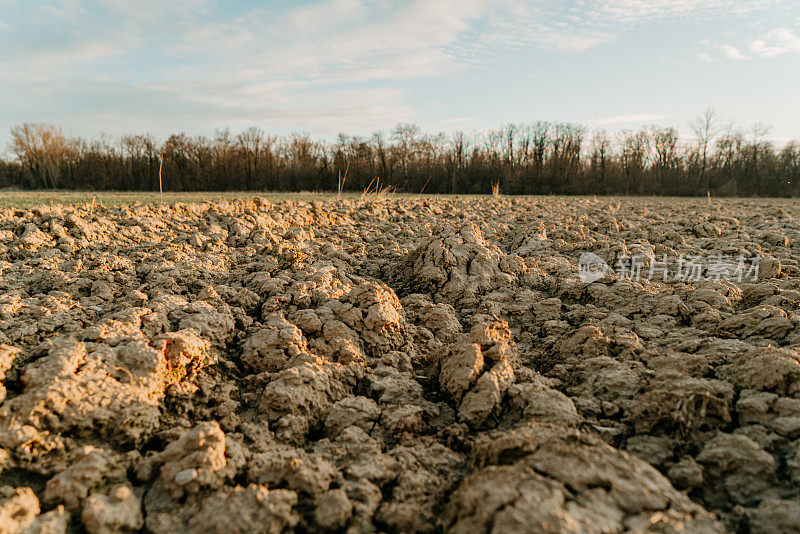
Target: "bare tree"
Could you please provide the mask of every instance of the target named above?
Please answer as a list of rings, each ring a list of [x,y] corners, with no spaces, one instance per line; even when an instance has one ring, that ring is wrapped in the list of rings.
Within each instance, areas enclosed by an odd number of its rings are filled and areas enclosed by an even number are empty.
[[[645,131],[634,132],[628,131],[624,131],[620,133],[620,139],[622,147],[621,154],[621,162],[625,175],[625,182],[621,189],[628,194],[636,194],[640,192],[640,188],[646,167],[649,150],[649,137]]]
[[[56,188],[60,175],[60,166],[63,158],[68,150],[68,141],[62,132],[61,128],[50,124],[40,123],[25,123],[11,129],[11,138],[10,147],[12,151],[24,165],[37,185],[46,188]]]
[[[593,192],[603,194],[607,192],[608,186],[608,171],[611,147],[611,141],[606,130],[600,130],[594,133],[592,140],[592,149],[590,165],[591,165],[591,173],[596,179],[596,183],[592,185]]]
[[[252,191],[254,183],[254,176],[259,175],[259,164],[261,147],[264,142],[263,132],[254,126],[240,133],[237,137],[240,146],[245,160],[246,170],[246,188]]]
[[[701,189],[707,185],[706,179],[706,175],[709,153],[709,148],[713,139],[718,134],[718,118],[714,108],[707,108],[704,112],[694,118],[689,124],[696,138],[698,154],[700,162],[700,170],[697,184]]]
[[[571,178],[576,178],[579,169],[581,148],[585,131],[584,127],[569,123],[559,123],[554,126],[552,135],[549,161],[550,165],[550,178],[549,183],[550,193],[564,193]]]
[[[532,146],[531,156],[533,167],[533,182],[537,192],[541,192],[542,182],[543,181],[547,147],[549,143],[549,138],[551,127],[550,123],[539,121],[530,126],[531,147]]]
[[[466,165],[466,155],[468,146],[468,142],[463,131],[457,131],[452,136],[451,145],[452,143],[452,154],[453,168],[450,177],[450,184],[449,193],[457,193],[462,172]]]
[[[520,127],[516,124],[508,123],[502,127],[502,135],[503,147],[507,164],[512,170],[516,164],[515,153],[515,143],[517,135],[520,131]]]
[[[659,184],[668,184],[670,187],[666,192],[673,194],[680,192],[675,189],[678,182],[677,177],[677,171],[679,166],[678,159],[678,132],[672,128],[668,128],[651,127],[649,129],[653,151],[652,174],[651,184],[653,193],[658,193]]]
[[[398,123],[392,131],[392,138],[397,144],[397,150],[400,164],[404,179],[407,183],[409,174],[409,165],[414,155],[414,151],[417,137],[420,133],[420,129],[417,125],[406,123]]]
[[[560,123],[507,124],[498,129],[451,135],[423,135],[417,126],[399,123],[387,140],[379,134],[368,137],[341,135],[336,143],[314,140],[304,133],[278,138],[253,128],[234,134],[227,130],[216,132],[213,138],[175,134],[162,143],[149,136],[131,135],[114,138],[106,135],[95,141],[67,137],[55,126],[44,124],[23,124],[12,129],[9,150],[17,156],[11,161],[0,161],[0,185],[42,188],[118,189],[155,189],[162,154],[166,190],[337,190],[337,173],[348,168],[347,187],[360,190],[380,176],[381,183],[408,192],[488,193],[496,183],[508,194],[564,193],[569,194],[696,194],[783,196],[800,193],[800,152],[796,143],[776,147],[768,138],[769,129],[760,123],[746,133],[718,128],[716,114],[710,109],[694,122],[696,140],[682,145],[674,129],[649,126],[637,132],[622,132],[617,138],[596,131],[588,148],[584,149],[585,130],[579,125]]]

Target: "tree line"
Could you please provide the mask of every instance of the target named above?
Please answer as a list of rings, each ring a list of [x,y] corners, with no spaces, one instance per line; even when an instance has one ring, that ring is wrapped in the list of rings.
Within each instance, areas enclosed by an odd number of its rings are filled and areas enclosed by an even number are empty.
[[[26,123],[11,129],[10,149],[13,159],[0,160],[0,187],[35,189],[132,190],[158,191],[160,172],[164,191],[264,190],[275,191],[363,191],[368,188],[385,188],[408,193],[489,193],[498,188],[504,194],[694,195],[786,197],[800,195],[800,143],[794,141],[778,146],[767,138],[768,129],[759,125],[747,131],[719,127],[716,115],[710,109],[690,123],[695,136],[683,141],[675,129],[652,126],[612,134],[569,123],[537,122],[530,124],[506,124],[500,128],[479,133],[425,134],[413,124],[398,124],[387,136],[379,133],[366,137],[339,135],[335,141],[319,141],[301,133],[280,138],[253,127],[236,134],[224,129],[211,137],[176,134],[161,142],[149,135],[106,136],[93,141],[65,136],[56,125]]]

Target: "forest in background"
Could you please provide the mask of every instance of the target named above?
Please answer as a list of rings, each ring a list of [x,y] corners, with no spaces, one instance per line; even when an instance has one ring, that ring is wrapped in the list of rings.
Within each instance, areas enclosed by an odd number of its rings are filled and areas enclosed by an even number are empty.
[[[767,138],[768,129],[758,125],[745,132],[729,127],[720,129],[715,113],[710,109],[692,121],[693,138],[681,140],[675,128],[650,127],[613,134],[570,123],[544,122],[508,125],[479,133],[425,134],[414,124],[399,124],[387,135],[377,134],[367,137],[341,135],[334,141],[320,141],[303,134],[278,137],[253,127],[236,134],[224,129],[209,137],[174,134],[162,142],[149,135],[128,135],[90,140],[65,136],[58,126],[29,122],[11,129],[10,159],[0,159],[0,188],[159,191],[159,171],[165,191],[361,191],[378,188],[410,193],[490,193],[496,189],[504,194],[693,195],[784,197],[800,195],[800,143],[794,141],[778,146]]]

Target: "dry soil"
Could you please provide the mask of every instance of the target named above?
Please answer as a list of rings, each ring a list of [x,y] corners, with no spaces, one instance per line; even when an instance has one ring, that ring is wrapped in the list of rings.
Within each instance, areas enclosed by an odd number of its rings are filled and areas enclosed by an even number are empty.
[[[273,203],[263,199],[167,205],[63,206],[0,210],[0,533],[25,532],[344,532],[799,532],[800,513],[800,203],[794,201],[637,199],[388,199]],[[701,280],[628,279],[619,272],[590,283],[579,277],[578,258],[591,251],[615,266],[634,254],[644,262],[643,275],[662,258],[761,257],[759,280],[725,280],[705,270]]]

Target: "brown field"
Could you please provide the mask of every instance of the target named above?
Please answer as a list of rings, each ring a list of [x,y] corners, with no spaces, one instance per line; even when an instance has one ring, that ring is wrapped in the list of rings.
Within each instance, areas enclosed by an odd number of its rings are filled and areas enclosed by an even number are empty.
[[[518,197],[374,197],[322,195],[165,194],[165,205],[157,193],[38,193],[0,192],[0,504],[0,531],[74,532],[324,532],[798,532],[800,517],[800,202],[788,200]],[[588,272],[578,260],[590,251],[610,266]]]
[[[138,202],[146,204],[161,203],[162,196],[157,192],[140,192],[118,191],[109,192],[38,190],[34,191],[14,190],[0,190],[0,208],[28,208],[40,205],[74,205],[94,202],[102,206],[115,206],[133,204]],[[293,193],[235,192],[165,192],[162,199],[166,203],[186,203],[244,199],[248,200],[258,197],[265,198],[273,201],[288,200],[303,201],[328,200],[336,197],[336,193],[315,193],[311,192]],[[346,198],[358,198],[357,194],[342,195]]]

